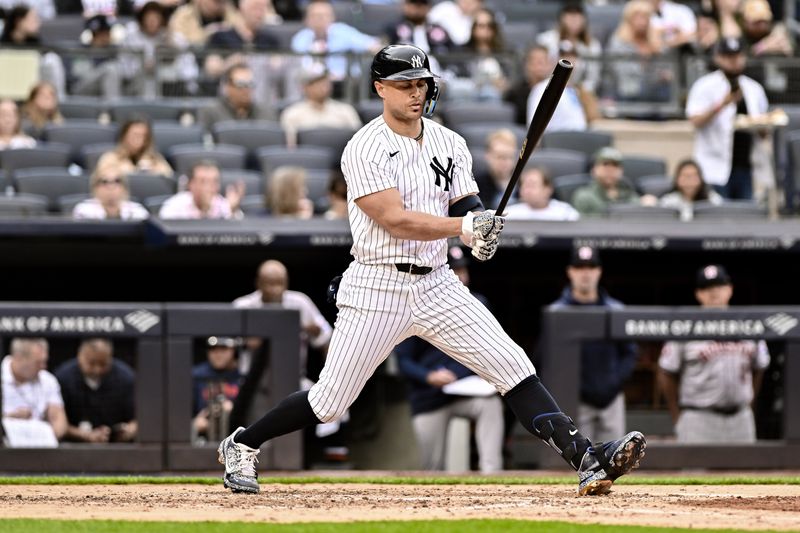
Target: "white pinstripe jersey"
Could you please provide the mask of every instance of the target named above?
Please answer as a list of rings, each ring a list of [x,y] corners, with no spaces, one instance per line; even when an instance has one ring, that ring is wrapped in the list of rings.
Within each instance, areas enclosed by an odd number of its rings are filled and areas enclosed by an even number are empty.
[[[437,267],[446,263],[447,240],[419,241],[394,238],[356,206],[355,199],[393,187],[399,190],[405,209],[440,216],[447,216],[451,199],[479,192],[472,173],[472,158],[463,138],[454,132],[424,117],[424,136],[421,144],[411,138],[399,135],[392,131],[380,115],[360,129],[348,143],[342,155],[341,166],[348,188],[348,215],[354,243],[350,251],[356,261],[365,264],[411,263],[421,266]]]

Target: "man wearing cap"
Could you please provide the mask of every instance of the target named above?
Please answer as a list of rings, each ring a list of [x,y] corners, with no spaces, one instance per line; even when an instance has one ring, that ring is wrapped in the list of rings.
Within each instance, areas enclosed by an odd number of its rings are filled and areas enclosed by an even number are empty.
[[[385,32],[388,37],[389,43],[396,44],[412,44],[431,54],[449,53],[453,50],[454,45],[448,33],[441,25],[431,23],[428,19],[428,15],[431,9],[431,0],[402,0],[402,20],[388,27]]]
[[[230,337],[212,336],[206,339],[206,361],[193,367],[192,371],[193,387],[193,412],[194,416],[192,425],[195,436],[216,439],[228,432],[227,421],[239,392],[243,377],[238,368],[236,354],[238,340]]]
[[[294,146],[297,142],[297,132],[302,129],[327,128],[336,128],[357,130],[362,124],[357,112],[352,105],[331,98],[333,86],[327,70],[322,63],[312,63],[301,70],[299,78],[303,87],[304,99],[289,106],[281,113],[280,119],[281,127],[286,133],[288,146]]]
[[[659,360],[658,384],[665,397],[675,428],[678,442],[699,443],[751,443],[756,441],[754,416],[751,405],[760,388],[763,373],[771,360],[764,340],[694,340],[685,342],[670,341],[664,344]],[[733,294],[732,280],[722,265],[707,265],[697,272],[695,296],[703,309],[726,309]]]
[[[606,441],[625,431],[625,401],[623,385],[633,372],[639,352],[634,343],[598,340],[583,342],[581,349],[580,378],[580,401],[578,411],[578,424],[591,440]],[[564,289],[560,298],[550,305],[550,309],[561,309],[569,307],[600,307],[619,310],[624,307],[621,302],[609,296],[607,292],[598,285],[602,274],[602,267],[598,251],[590,246],[580,246],[573,249],[569,265],[566,270],[570,285]]]
[[[206,46],[212,49],[221,48],[243,50],[241,49],[274,50],[280,47],[279,40],[264,27],[271,5],[269,0],[241,0],[238,5],[241,16],[230,28],[223,28],[210,35]]]
[[[220,89],[221,93],[218,99],[200,110],[198,114],[198,120],[209,132],[217,122],[231,120],[275,120],[275,114],[272,109],[262,106],[255,102],[253,94],[255,86],[253,70],[246,63],[237,63],[230,66],[223,76]]]
[[[733,128],[737,115],[762,115],[767,112],[768,103],[765,91],[759,83],[743,74],[746,63],[742,40],[730,37],[722,39],[716,44],[713,59],[719,69],[700,77],[691,87],[687,98],[686,115],[696,129],[694,148],[694,158],[698,161],[706,181],[725,198],[747,200],[753,199],[753,184],[754,180],[768,187],[774,179],[771,169],[771,159],[765,151],[768,146],[765,133],[754,135],[750,130]]]
[[[98,96],[108,99],[113,99],[121,96],[122,86],[122,74],[115,47],[112,45],[111,22],[107,16],[100,14],[87,19],[85,23],[85,29],[90,35],[88,46],[93,53],[88,57],[79,57],[72,60],[71,68],[68,69],[73,79],[70,91],[73,94],[85,96]],[[103,55],[102,50],[109,51]]]
[[[638,194],[630,183],[623,179],[622,162],[623,157],[620,151],[612,147],[603,147],[595,155],[591,173],[593,179],[591,183],[577,189],[573,195],[571,203],[582,216],[601,216],[606,214],[609,205],[613,203],[627,204],[640,202],[640,198]]]
[[[497,394],[468,396],[448,394],[443,389],[446,385],[476,374],[432,345],[418,337],[410,337],[398,345],[395,350],[401,372],[406,377],[413,424],[423,470],[444,470],[448,422],[453,418],[465,418],[475,422],[475,439],[478,450],[480,471],[484,473],[503,470],[502,449],[504,430],[503,404]],[[469,286],[468,259],[460,247],[451,247],[448,251],[448,264],[464,285]],[[470,291],[473,295],[486,305],[485,296]]]
[[[794,52],[794,47],[786,26],[782,23],[774,23],[772,10],[767,0],[745,0],[741,7],[742,35],[747,45],[749,56],[777,55],[786,56],[792,56]]]

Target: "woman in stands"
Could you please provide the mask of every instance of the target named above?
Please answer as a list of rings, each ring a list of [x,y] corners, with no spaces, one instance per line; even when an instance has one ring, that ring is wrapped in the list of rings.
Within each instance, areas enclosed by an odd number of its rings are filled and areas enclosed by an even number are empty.
[[[24,148],[33,148],[36,144],[36,140],[29,136],[21,132],[21,127],[18,107],[14,101],[10,99],[2,99],[0,102],[0,150]]]
[[[155,174],[169,176],[173,175],[173,170],[163,156],[154,148],[152,131],[149,121],[142,118],[135,118],[125,122],[120,129],[115,150],[104,153],[99,159],[96,172],[103,174],[111,172],[120,175],[128,175],[138,173]]]
[[[76,205],[73,211],[73,219],[105,219],[138,220],[147,219],[150,213],[140,204],[129,200],[129,191],[127,177],[107,168],[104,172],[95,171],[90,178],[90,187],[93,197],[85,200]]]
[[[587,90],[596,91],[600,83],[602,46],[599,40],[594,37],[591,33],[583,5],[578,2],[571,1],[564,4],[559,14],[557,27],[539,34],[536,42],[548,49],[551,60],[556,61],[559,57],[559,51],[565,41],[569,41],[581,59],[576,66],[571,78],[574,82],[578,82]]]
[[[501,64],[497,58],[497,54],[502,54],[506,49],[502,32],[493,11],[486,9],[480,9],[476,14],[472,26],[470,38],[463,49],[474,56],[466,66],[466,74],[475,85],[475,94],[479,100],[492,100],[499,101],[509,84],[508,79]]]
[[[681,220],[686,221],[692,220],[695,202],[706,202],[716,205],[723,203],[723,198],[704,181],[702,172],[697,162],[691,159],[686,159],[679,164],[674,175],[672,190],[660,198],[659,205],[679,210]]]
[[[310,219],[314,213],[314,207],[312,201],[307,197],[306,178],[306,170],[300,167],[284,166],[275,170],[270,179],[267,206],[272,216],[302,219]]]
[[[57,92],[54,86],[48,82],[42,81],[33,86],[25,103],[22,108],[23,124],[23,129],[37,139],[41,140],[46,126],[50,124],[60,124],[64,122],[64,118],[59,111],[59,105]]]

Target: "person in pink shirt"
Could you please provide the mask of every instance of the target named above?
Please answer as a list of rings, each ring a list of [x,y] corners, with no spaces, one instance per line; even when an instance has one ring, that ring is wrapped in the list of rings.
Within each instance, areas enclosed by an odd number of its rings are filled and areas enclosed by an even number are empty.
[[[192,166],[188,176],[187,190],[176,194],[167,200],[159,211],[159,217],[163,219],[225,219],[238,218],[242,216],[239,205],[244,192],[244,183],[233,184],[227,187],[225,196],[220,195],[220,171],[218,166],[215,162],[208,160],[201,160]]]

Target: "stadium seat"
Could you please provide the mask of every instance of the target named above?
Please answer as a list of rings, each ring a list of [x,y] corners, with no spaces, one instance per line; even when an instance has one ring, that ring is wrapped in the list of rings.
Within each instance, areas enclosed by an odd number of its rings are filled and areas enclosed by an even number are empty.
[[[76,46],[80,45],[80,38],[85,26],[84,18],[80,15],[70,15],[60,14],[51,20],[42,20],[39,34],[41,37],[41,45],[45,46],[62,45],[69,45]]]
[[[0,195],[0,217],[33,216],[42,216],[46,214],[48,209],[48,199],[44,196],[29,194],[17,194],[12,196]]]
[[[304,24],[299,21],[284,21],[280,24],[276,25],[269,25],[264,28],[267,33],[273,36],[277,39],[279,44],[278,48],[282,50],[287,50],[291,48],[291,41],[294,35],[299,31],[304,28]]]
[[[383,101],[379,99],[371,99],[367,100],[363,100],[357,103],[355,107],[361,120],[365,124],[382,114],[383,108]]]
[[[117,146],[113,143],[97,143],[95,144],[89,144],[83,147],[80,155],[81,165],[85,170],[89,174],[93,173],[100,158],[105,152],[113,151]]]
[[[446,125],[454,130],[459,131],[467,124],[503,123],[514,124],[515,110],[511,104],[504,102],[451,102],[444,103],[441,108],[441,113]]]
[[[543,148],[534,151],[526,167],[534,166],[544,168],[550,175],[554,179],[558,177],[583,173],[587,171],[588,159],[585,154],[579,151],[550,148]]]
[[[39,143],[36,147],[1,151],[0,154],[0,161],[2,161],[2,167],[7,173],[12,174],[19,169],[39,167],[60,167],[65,168],[70,164],[71,154],[71,146],[61,143]]]
[[[50,125],[45,128],[45,138],[50,142],[57,142],[70,145],[73,161],[79,163],[81,150],[85,145],[91,144],[115,142],[117,132],[115,126],[99,124],[95,121],[89,120],[71,120],[59,125]]]
[[[97,121],[103,113],[107,113],[104,107],[95,99],[71,99],[59,103],[59,110],[64,118],[68,121],[77,120],[90,120]]]
[[[658,206],[644,206],[637,204],[619,204],[615,203],[608,206],[608,217],[611,219],[627,219],[650,220],[677,220],[679,216],[679,211],[673,208]]]
[[[143,203],[145,199],[158,196],[168,196],[174,194],[177,190],[177,181],[171,177],[153,174],[141,173],[137,173],[128,175],[129,191],[132,199]]]
[[[297,140],[299,146],[315,146],[327,148],[331,151],[331,155],[335,160],[339,160],[347,143],[355,134],[355,130],[340,128],[315,128],[313,129],[305,129],[297,131]]]
[[[215,162],[220,168],[237,169],[243,169],[245,164],[246,156],[246,151],[243,147],[231,145],[220,144],[213,147],[207,147],[202,144],[184,144],[173,146],[169,152],[170,158],[174,163],[173,167],[178,174],[184,174],[188,172],[193,164],[201,160],[210,160]]]
[[[183,103],[172,101],[154,101],[131,100],[114,102],[109,105],[109,109],[112,120],[118,123],[123,123],[130,118],[143,116],[152,121],[171,121],[178,122],[183,120],[190,120],[193,122],[194,118],[191,110],[186,107]],[[182,118],[187,114],[191,117],[188,119]]]
[[[506,45],[517,52],[524,52],[527,48],[536,43],[536,37],[540,31],[534,21],[515,21],[511,20],[503,24],[501,29]],[[545,30],[550,28],[543,28]]]
[[[554,197],[562,201],[570,203],[575,191],[579,188],[589,184],[592,180],[591,175],[584,173],[579,174],[567,175],[557,177],[553,179],[554,189]]]
[[[673,183],[671,178],[664,175],[653,175],[649,176],[642,176],[634,180],[635,187],[640,194],[650,194],[659,197],[670,191],[673,187]]]
[[[323,202],[327,204],[327,191],[330,178],[330,170],[324,169],[308,169],[306,176],[306,186],[308,198],[314,203],[315,207],[320,205]]]
[[[556,131],[543,134],[541,147],[546,148],[554,148],[574,150],[583,152],[590,160],[601,147],[613,146],[613,136],[609,133],[598,131]]]
[[[279,123],[274,121],[223,121],[215,124],[212,129],[215,142],[245,147],[248,153],[247,168],[258,169],[258,161],[255,154],[257,149],[267,146],[284,146],[286,142],[286,136]]]
[[[144,205],[152,215],[157,215],[162,206],[172,195],[165,195],[161,196],[157,196],[144,199]]]
[[[516,136],[519,147],[528,132],[526,128],[511,121],[505,122],[489,122],[482,124],[465,124],[458,129],[458,133],[463,136],[469,148],[485,148],[488,135],[497,130],[502,129],[510,129]]]
[[[265,178],[258,171],[231,169],[222,169],[221,174],[221,194],[225,195],[225,191],[228,185],[236,183],[240,181],[244,183],[245,187],[245,195],[256,195],[263,194],[264,190]]]
[[[353,25],[361,31],[370,35],[379,36],[385,36],[387,27],[396,23],[403,18],[402,9],[402,2],[382,3],[357,2],[353,4],[359,7],[360,13],[356,12]]]
[[[531,21],[536,22],[539,28],[543,31],[555,27],[561,6],[561,2],[548,2],[516,0],[492,0],[496,11],[505,14],[505,21]]]
[[[739,220],[746,219],[751,220],[762,219],[766,219],[768,213],[767,208],[752,201],[725,201],[723,204],[715,205],[705,202],[697,202],[694,207],[694,220]]]
[[[262,171],[268,180],[276,168],[283,166],[298,166],[308,169],[316,169],[328,171],[333,163],[330,150],[325,148],[314,146],[299,146],[291,150],[284,147],[266,147],[258,150],[257,155]]]
[[[173,146],[187,144],[193,144],[202,143],[204,138],[204,132],[201,126],[197,125],[185,126],[171,122],[153,122],[153,135],[154,143],[158,151],[162,154],[167,154]]]
[[[70,194],[59,197],[57,201],[58,205],[58,211],[64,215],[71,216],[75,206],[84,200],[91,198],[91,194],[80,193],[75,194]]]
[[[641,156],[624,156],[622,161],[623,175],[634,182],[639,178],[643,176],[660,175],[666,175],[667,171],[666,162],[660,158]]]
[[[624,3],[611,3],[600,5],[589,4],[588,2],[585,4],[586,16],[591,33],[601,44],[605,48],[606,44],[622,18],[622,12],[624,7]]]
[[[16,190],[21,193],[40,195],[47,198],[49,211],[59,211],[58,201],[60,197],[71,194],[89,194],[89,180],[86,176],[70,174],[66,169],[58,168],[35,168],[18,170],[15,175]]]
[[[265,199],[265,195],[248,195],[243,197],[240,203],[240,208],[246,217],[262,216],[266,213]]]
[[[472,166],[473,176],[481,176],[488,172],[488,164],[485,159],[486,154],[486,150],[483,148],[478,148],[470,147],[469,150],[472,156],[473,164]]]

